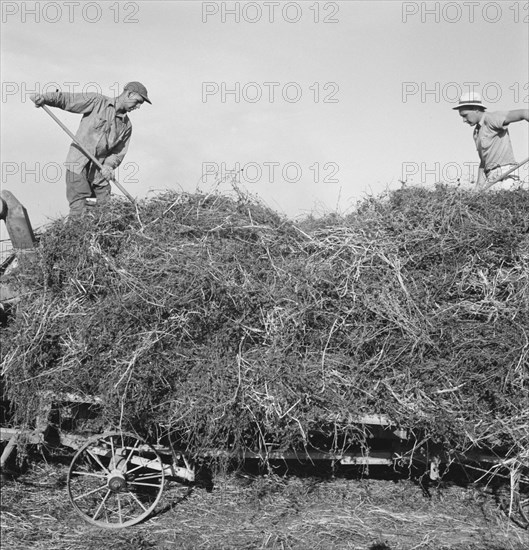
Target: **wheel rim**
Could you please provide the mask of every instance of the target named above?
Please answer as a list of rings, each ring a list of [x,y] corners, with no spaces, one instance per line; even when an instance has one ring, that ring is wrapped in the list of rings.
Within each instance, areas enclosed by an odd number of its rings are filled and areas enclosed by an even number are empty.
[[[165,475],[163,462],[157,452],[149,445],[135,435],[118,432],[111,432],[91,439],[79,450],[73,459],[69,469],[67,483],[69,498],[75,510],[85,520],[100,527],[113,528],[121,528],[136,524],[151,515],[159,502],[163,492]]]

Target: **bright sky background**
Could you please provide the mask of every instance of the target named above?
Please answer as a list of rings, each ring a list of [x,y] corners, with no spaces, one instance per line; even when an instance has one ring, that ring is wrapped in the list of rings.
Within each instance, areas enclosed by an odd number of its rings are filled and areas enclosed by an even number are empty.
[[[70,140],[46,113],[35,108],[27,96],[34,90],[99,91],[111,96],[131,79],[145,83],[153,103],[131,113],[134,137],[118,178],[133,196],[144,197],[152,190],[176,188],[191,192],[214,188],[214,175],[201,182],[205,162],[229,169],[251,163],[248,174],[252,180],[258,177],[257,167],[263,170],[260,181],[250,182],[241,179],[242,186],[278,211],[293,217],[308,212],[346,211],[364,196],[397,187],[407,171],[409,182],[429,185],[461,174],[468,181],[468,163],[478,163],[471,131],[451,108],[468,82],[476,82],[474,90],[483,94],[490,111],[527,108],[529,69],[528,2],[408,2],[392,1],[292,2],[284,13],[286,1],[274,8],[273,22],[268,21],[272,2],[258,3],[263,13],[259,19],[255,2],[149,1],[119,2],[41,2],[2,2],[1,55],[1,140],[2,188],[12,191],[26,207],[35,227],[68,212],[63,175],[56,172],[65,160]],[[518,161],[528,156],[528,124],[522,121],[511,126],[511,136]],[[81,116],[54,110],[74,133]],[[221,87],[232,89],[240,83],[240,102],[229,94],[222,103]],[[293,99],[297,90],[303,92],[299,101],[285,101],[283,91]],[[269,101],[270,82],[276,82],[274,102]],[[219,93],[203,97],[204,86]],[[257,91],[263,93],[261,101],[251,102]],[[279,163],[270,182],[271,163]],[[282,171],[291,163],[286,177],[297,182],[283,179]],[[239,23],[230,12],[238,7]],[[322,101],[333,92],[334,103]],[[319,101],[315,101],[315,89],[319,88]],[[314,22],[318,7],[320,22]]]

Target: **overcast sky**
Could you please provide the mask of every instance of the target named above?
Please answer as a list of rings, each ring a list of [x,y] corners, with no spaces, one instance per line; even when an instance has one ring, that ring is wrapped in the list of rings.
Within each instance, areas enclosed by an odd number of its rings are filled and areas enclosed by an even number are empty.
[[[293,217],[308,212],[347,211],[360,197],[400,186],[399,179],[429,186],[439,180],[469,179],[469,166],[478,164],[471,131],[452,109],[460,91],[480,91],[490,111],[527,108],[529,32],[527,2],[417,2],[381,1],[311,2],[203,2],[199,1],[67,2],[2,2],[1,63],[2,82],[1,127],[2,188],[12,191],[26,207],[35,227],[68,212],[62,164],[71,141],[44,111],[36,109],[27,97],[33,91],[99,91],[111,97],[132,79],[145,83],[153,104],[132,113],[133,135],[129,152],[118,174],[121,182],[133,196],[146,197],[152,190],[176,188],[190,192],[213,189],[215,180],[237,167],[247,169],[238,176],[239,184],[280,212]],[[522,121],[511,126],[511,136],[518,161],[528,156],[528,124]],[[79,127],[79,115],[54,110],[73,132]]]

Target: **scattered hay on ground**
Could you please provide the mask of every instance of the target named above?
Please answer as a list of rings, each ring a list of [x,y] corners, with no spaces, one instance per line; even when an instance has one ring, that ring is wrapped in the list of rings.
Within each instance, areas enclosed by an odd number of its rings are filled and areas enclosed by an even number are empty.
[[[103,547],[112,550],[232,549],[317,550],[337,549],[365,550],[524,550],[529,543],[529,533],[510,522],[501,510],[491,488],[475,487],[465,488],[443,483],[426,498],[419,486],[407,480],[395,482],[372,479],[293,477],[238,475],[231,474],[221,478],[211,491],[199,488],[188,489],[173,483],[165,491],[161,513],[143,524],[117,531],[94,528],[77,517],[63,493],[67,467],[34,462],[32,468],[15,482],[3,484],[1,494],[2,518],[1,546],[13,550],[98,550]]]

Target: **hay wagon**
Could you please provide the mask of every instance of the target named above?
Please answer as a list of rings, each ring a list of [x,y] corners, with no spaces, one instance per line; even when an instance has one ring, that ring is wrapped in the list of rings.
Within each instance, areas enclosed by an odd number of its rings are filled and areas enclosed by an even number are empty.
[[[231,449],[206,449],[192,456],[161,428],[156,441],[147,441],[135,434],[119,430],[108,430],[94,435],[86,431],[96,423],[101,400],[93,397],[45,392],[40,397],[40,413],[34,430],[26,431],[9,428],[0,428],[1,440],[5,444],[2,456],[2,469],[18,443],[32,444],[49,449],[68,448],[73,454],[67,476],[68,497],[75,511],[88,523],[105,528],[125,528],[143,521],[154,513],[169,481],[192,486],[195,482],[197,461],[233,456]],[[330,463],[360,468],[364,471],[371,467],[382,467],[402,472],[413,468],[429,481],[439,480],[452,468],[462,468],[467,472],[478,472],[478,480],[494,480],[503,485],[503,509],[517,524],[529,528],[529,455],[509,457],[496,452],[472,449],[462,454],[419,439],[416,434],[398,427],[386,416],[378,414],[346,419],[350,426],[353,422],[369,442],[369,446],[327,439],[317,432],[307,434],[309,443],[302,449],[278,450],[273,441],[261,441],[255,449],[247,448],[237,456],[238,460],[258,462],[267,465],[280,462],[286,465]]]
[[[160,502],[167,483],[172,480],[192,485],[198,477],[197,465],[201,460],[229,458],[236,455],[238,459],[270,464],[275,461],[286,463],[306,462],[318,464],[325,462],[359,468],[379,467],[398,470],[419,471],[424,479],[438,480],[453,469],[460,468],[477,473],[477,478],[500,480],[509,488],[505,511],[523,527],[529,527],[529,450],[518,444],[519,453],[499,445],[486,449],[476,446],[457,452],[434,443],[423,434],[407,429],[388,416],[373,414],[352,417],[345,412],[355,405],[354,398],[350,405],[329,407],[337,411],[337,417],[321,419],[321,429],[303,434],[303,443],[295,447],[287,447],[278,443],[277,433],[260,434],[241,448],[189,448],[181,442],[186,440],[169,431],[169,426],[161,426],[146,440],[134,433],[119,429],[104,431],[106,427],[97,421],[102,404],[101,398],[74,394],[40,393],[40,413],[30,430],[10,427],[1,429],[1,438],[4,446],[1,459],[2,466],[6,465],[17,445],[27,443],[48,449],[65,447],[74,451],[67,477],[67,489],[70,501],[78,514],[89,523],[105,528],[122,528],[136,524],[153,514]],[[182,235],[212,236],[217,244],[220,227],[227,234],[234,233],[233,243],[237,244],[249,259],[246,267],[249,274],[252,266],[257,242],[261,242],[262,255],[289,269],[289,263],[283,263],[283,250],[280,245],[271,259],[270,243],[282,240],[277,238],[285,230],[283,221],[265,213],[259,208],[240,215],[230,226],[227,222],[237,210],[229,201],[221,202],[221,207],[206,197],[182,199],[169,196],[160,202],[163,213],[154,208],[149,224],[153,227],[175,215],[175,226],[182,239],[181,257],[184,263],[188,254],[210,258],[210,249],[202,246],[202,240],[193,241],[192,253],[188,251],[188,243]],[[377,282],[381,272],[392,284],[393,294],[401,296],[404,306],[411,299],[403,281],[399,261],[390,262],[384,249],[372,248],[372,236],[345,231],[346,238],[354,245],[342,248],[344,232],[339,230],[336,234],[324,232],[322,237],[309,237],[300,250],[300,261],[296,260],[281,281],[291,290],[290,303],[302,302],[304,286],[297,290],[297,282],[290,288],[290,275],[296,273],[309,258],[314,246],[324,248],[338,242],[330,251],[332,257],[344,255],[348,262],[356,262],[346,273],[345,281],[354,280],[362,270],[378,269]],[[9,208],[2,208],[3,217],[8,223],[10,215],[13,246],[22,250],[34,247],[34,237],[25,212],[21,206],[3,192],[6,203],[10,201]],[[264,337],[277,337],[283,330],[282,308],[269,310],[265,308],[255,325],[262,328],[255,330],[249,325],[242,328]],[[467,317],[487,314],[489,320],[495,310],[480,310],[481,304],[467,300],[461,310],[460,324],[475,338]],[[90,252],[112,276],[124,275],[101,250],[99,243],[88,243]],[[445,315],[445,332],[454,324],[453,303],[447,302],[441,311],[438,303],[431,305],[433,312],[433,323],[438,324],[441,313]],[[100,304],[105,305],[114,322],[121,323],[127,308],[112,310],[103,296],[94,301],[93,317],[98,324],[100,317]],[[173,309],[173,294],[165,295],[167,281],[162,278],[159,283],[159,290],[168,301],[160,306],[163,314]],[[238,310],[231,316],[235,347],[240,345],[241,318]],[[30,336],[11,352],[15,356],[37,340],[28,330],[19,330],[22,336]],[[86,290],[78,280],[70,277],[73,292],[83,298]],[[524,288],[520,282],[518,292],[509,293],[509,300],[516,305],[524,296]],[[259,351],[266,348],[257,346],[255,363],[267,367],[271,362]],[[331,337],[338,322],[334,319],[330,332],[326,328],[323,355],[327,353]],[[212,278],[218,277],[226,267],[225,257],[219,257]],[[337,429],[333,435],[333,427],[346,426],[360,436],[351,438]],[[133,263],[144,268],[146,260],[141,248],[137,246],[137,257]],[[193,316],[198,326],[207,315],[193,306]],[[307,300],[308,308],[295,310],[292,319],[304,316],[314,304]],[[376,313],[366,309],[364,313],[386,322],[387,312]],[[212,358],[199,356],[196,360],[201,377],[203,365]],[[470,281],[474,286],[487,283],[485,290],[492,291],[480,270],[480,280]],[[134,352],[116,385],[120,382],[136,359]],[[289,231],[297,237],[285,242],[288,247],[296,243],[299,230],[293,227]],[[371,317],[360,317],[354,322],[360,326],[369,325]],[[187,318],[183,315],[169,318],[176,327]],[[18,400],[25,405],[28,395],[34,397],[33,386]],[[498,272],[494,281],[494,289],[500,286],[498,279],[513,283]],[[112,232],[112,238],[121,243],[123,233],[122,229]],[[86,280],[93,282],[92,264],[87,264]],[[204,223],[201,227],[191,225],[200,212]],[[341,290],[348,299],[354,299],[348,284]],[[382,300],[378,292],[369,296],[379,307]],[[234,373],[237,394],[240,382],[240,371]],[[289,401],[279,417],[284,417],[293,405]],[[121,354],[128,350],[120,348],[113,359],[121,361]],[[364,245],[358,249],[354,243],[359,234]],[[58,238],[56,242],[67,248],[70,241]],[[392,369],[396,357],[388,355],[387,362]],[[338,394],[343,390],[337,377],[335,388]],[[151,262],[150,268],[158,269],[157,256]],[[335,311],[331,297],[326,295],[330,310]],[[285,355],[279,352],[277,362],[283,365]],[[62,385],[77,392],[80,385]],[[232,361],[232,351],[223,358],[227,363]],[[438,390],[451,392],[458,387],[454,382],[449,389]],[[474,243],[476,235],[469,232],[468,241]],[[241,303],[251,302],[250,298],[245,295],[241,297]],[[173,364],[163,358],[157,358],[160,364]],[[444,211],[443,208],[431,207],[428,212]],[[238,416],[233,415],[235,429],[240,421]],[[144,307],[144,298],[136,300],[139,307]],[[243,270],[238,264],[233,266],[234,273]],[[400,339],[403,333],[399,329],[393,337]],[[151,247],[155,239],[148,239],[145,246]],[[481,328],[483,324],[478,318],[474,326]],[[38,315],[25,314],[28,319],[36,319]],[[438,239],[441,253],[443,249],[443,239]],[[428,241],[424,245],[429,252],[432,243]],[[323,287],[335,285],[322,280]],[[525,342],[525,330],[522,325],[520,330]],[[520,213],[520,227],[526,223]],[[498,261],[503,265],[504,257],[503,251]],[[56,342],[50,341],[50,349],[56,348]],[[418,270],[418,277],[423,278],[422,267]],[[212,379],[217,375],[217,371],[208,373]],[[527,429],[523,416],[521,430]],[[171,257],[176,263],[180,256],[176,254]],[[303,275],[310,275],[307,280],[312,281],[311,270]],[[519,279],[523,282],[524,273],[520,270]],[[508,324],[507,333],[512,334],[512,326]],[[522,431],[514,433],[511,441],[517,442],[516,434]],[[252,380],[247,380],[247,386],[253,388]],[[517,202],[512,212],[518,212],[519,207]],[[176,211],[179,204],[183,210],[177,215]],[[73,315],[76,325],[81,317]],[[320,373],[320,361],[314,371]],[[132,279],[132,288],[136,284],[139,279]],[[119,405],[114,404],[114,411],[120,411]],[[454,218],[466,219],[463,213]],[[78,369],[70,369],[70,373],[77,374]],[[423,208],[421,212],[421,226],[425,223],[422,216]],[[206,413],[205,418],[213,418],[212,414]],[[459,247],[466,249],[467,245],[463,242]],[[64,312],[60,308],[57,315],[62,316]],[[111,219],[121,219],[122,213]],[[523,356],[517,364],[523,366]],[[52,261],[51,273],[56,272]],[[240,288],[232,280],[230,285]],[[106,367],[108,363],[95,361]],[[487,206],[482,212],[491,211]],[[174,235],[174,228],[167,233]],[[198,384],[202,390],[202,378]],[[212,302],[215,307],[222,303]],[[16,382],[16,371],[12,377]],[[520,408],[524,405],[520,397]],[[131,291],[132,298],[138,297]],[[219,341],[225,334],[219,334]],[[258,218],[263,220],[255,225]],[[410,339],[415,334],[412,329]],[[93,295],[98,296],[96,288]],[[200,299],[209,300],[200,295]]]

